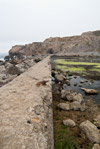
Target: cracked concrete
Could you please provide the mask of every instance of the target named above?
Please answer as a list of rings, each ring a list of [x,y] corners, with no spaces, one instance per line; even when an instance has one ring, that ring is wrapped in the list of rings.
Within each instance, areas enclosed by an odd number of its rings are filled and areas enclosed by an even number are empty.
[[[52,149],[54,148],[53,143],[53,123],[52,102],[52,95],[51,76],[51,72],[50,57],[47,57],[47,58],[33,66],[26,72],[19,76],[9,83],[0,88],[0,149]],[[43,84],[42,81],[47,81],[47,82]],[[40,85],[36,85],[39,84],[40,82]]]

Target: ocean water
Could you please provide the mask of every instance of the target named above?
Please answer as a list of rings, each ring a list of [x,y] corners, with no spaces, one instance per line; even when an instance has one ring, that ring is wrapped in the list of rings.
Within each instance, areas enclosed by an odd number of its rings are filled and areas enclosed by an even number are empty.
[[[0,53],[0,60],[4,60],[4,57],[8,55],[7,53]]]

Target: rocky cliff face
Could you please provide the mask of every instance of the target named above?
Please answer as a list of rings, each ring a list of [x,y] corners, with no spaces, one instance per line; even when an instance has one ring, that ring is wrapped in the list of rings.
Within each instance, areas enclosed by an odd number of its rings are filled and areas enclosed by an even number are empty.
[[[73,53],[90,52],[100,52],[100,30],[97,31],[92,32],[88,32],[84,33],[83,34],[79,36],[65,37],[59,38],[61,37],[49,38],[47,39],[43,42],[34,42],[31,44],[23,45],[19,46],[13,46],[11,50],[9,52],[10,57],[16,56],[20,57],[25,56],[36,56],[36,55],[40,56],[52,54],[62,54]]]

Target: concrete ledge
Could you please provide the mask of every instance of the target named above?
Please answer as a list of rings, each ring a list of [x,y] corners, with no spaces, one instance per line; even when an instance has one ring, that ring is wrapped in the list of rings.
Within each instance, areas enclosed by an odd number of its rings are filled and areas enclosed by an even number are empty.
[[[53,123],[52,102],[52,98],[51,77],[51,70],[50,59],[48,56],[47,58],[37,64],[29,69],[29,70],[18,77],[11,82],[4,86],[0,88],[0,149],[52,149],[54,148],[53,143]]]

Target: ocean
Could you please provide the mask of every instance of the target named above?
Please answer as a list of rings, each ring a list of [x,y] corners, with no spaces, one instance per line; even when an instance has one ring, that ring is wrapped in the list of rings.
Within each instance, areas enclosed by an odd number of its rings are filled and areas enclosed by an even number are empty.
[[[7,53],[0,53],[0,60],[4,60],[4,57],[8,55]]]

